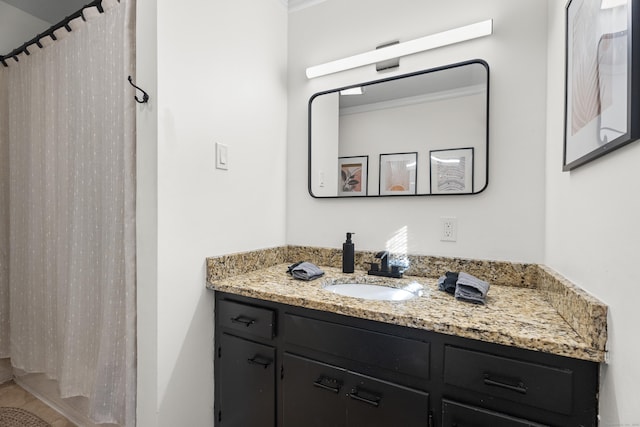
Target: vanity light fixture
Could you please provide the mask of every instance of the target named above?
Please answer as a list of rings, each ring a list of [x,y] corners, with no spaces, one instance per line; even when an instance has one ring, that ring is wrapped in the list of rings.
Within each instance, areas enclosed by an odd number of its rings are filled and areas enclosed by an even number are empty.
[[[307,68],[305,73],[309,79],[351,69],[413,54],[428,50],[482,37],[492,34],[493,30],[493,19],[484,21],[430,35],[356,55]]]

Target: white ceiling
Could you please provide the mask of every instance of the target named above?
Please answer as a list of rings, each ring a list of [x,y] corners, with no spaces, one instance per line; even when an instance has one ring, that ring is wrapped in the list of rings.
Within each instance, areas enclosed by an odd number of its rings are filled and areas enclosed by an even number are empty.
[[[53,25],[61,21],[66,17],[82,8],[92,0],[2,0],[2,1],[26,12]],[[326,0],[280,0],[290,11],[302,9],[322,2]]]
[[[20,45],[48,29],[52,26],[62,21],[68,16],[83,8],[93,0],[0,0],[0,3],[5,3],[39,19],[44,21],[41,28],[36,28],[32,27],[14,30],[13,37],[3,37],[0,41],[0,55],[7,54]],[[277,0],[286,8],[291,12],[319,4],[327,0]]]
[[[61,21],[66,17],[79,10],[84,6],[92,1],[90,0],[1,0],[21,10],[53,25]]]

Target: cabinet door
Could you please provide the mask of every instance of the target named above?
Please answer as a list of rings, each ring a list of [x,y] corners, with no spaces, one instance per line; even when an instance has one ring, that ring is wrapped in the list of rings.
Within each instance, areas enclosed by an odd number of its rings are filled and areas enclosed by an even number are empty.
[[[285,353],[283,357],[283,417],[284,427],[346,427],[345,411],[346,409],[345,382],[347,374],[346,370],[291,354]]]
[[[217,361],[219,365],[217,382],[220,391],[218,395],[220,400],[219,407],[218,425],[222,427],[262,427],[275,426],[275,351],[273,347],[267,346],[226,334],[221,334]]]
[[[443,419],[442,426],[445,427],[545,427],[543,425],[491,411],[446,400],[443,400]]]
[[[429,405],[429,397],[427,393],[355,373],[349,373],[347,396],[349,400],[347,406],[347,427],[397,426],[408,427],[424,427],[429,425],[430,410]]]

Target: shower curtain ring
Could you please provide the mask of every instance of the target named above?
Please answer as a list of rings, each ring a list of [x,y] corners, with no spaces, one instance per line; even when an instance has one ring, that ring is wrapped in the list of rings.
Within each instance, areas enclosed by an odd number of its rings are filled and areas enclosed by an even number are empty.
[[[137,103],[147,103],[149,99],[149,95],[142,89],[134,84],[131,76],[128,76],[128,80],[131,85],[132,86],[138,90],[142,92],[143,96],[142,100],[139,99],[137,95],[134,96]]]

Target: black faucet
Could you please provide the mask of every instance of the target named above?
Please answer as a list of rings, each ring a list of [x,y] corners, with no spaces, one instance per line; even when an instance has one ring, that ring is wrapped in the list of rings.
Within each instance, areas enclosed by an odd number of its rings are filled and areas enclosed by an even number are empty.
[[[379,258],[381,261],[380,270],[385,273],[389,271],[388,260],[389,252],[387,251],[381,251],[375,254],[375,258]]]
[[[390,270],[388,261],[389,255],[389,251],[381,251],[375,254],[375,258],[379,258],[381,261],[379,266],[377,263],[370,263],[371,266],[368,272],[369,275],[373,275],[380,276],[396,278],[402,278],[403,274],[398,265],[392,265]]]

